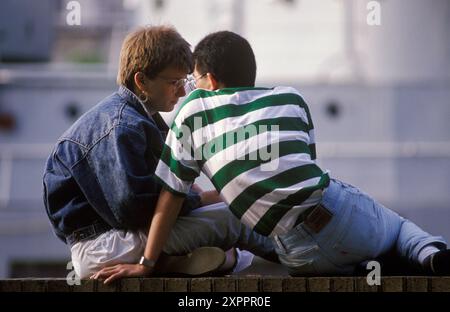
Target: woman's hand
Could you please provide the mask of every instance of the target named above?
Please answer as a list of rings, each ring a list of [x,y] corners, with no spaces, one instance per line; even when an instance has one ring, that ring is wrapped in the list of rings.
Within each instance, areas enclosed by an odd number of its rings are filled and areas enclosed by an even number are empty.
[[[153,269],[140,264],[119,264],[112,266],[103,268],[99,271],[91,276],[90,279],[104,279],[104,284],[110,283],[117,279],[125,277],[143,277],[148,275],[152,273]]]

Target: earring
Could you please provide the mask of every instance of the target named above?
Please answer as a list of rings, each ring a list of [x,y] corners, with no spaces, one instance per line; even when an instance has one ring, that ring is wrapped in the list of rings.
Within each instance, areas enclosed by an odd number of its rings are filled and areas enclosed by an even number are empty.
[[[144,92],[139,95],[139,99],[144,103],[146,103],[148,101],[148,97]]]

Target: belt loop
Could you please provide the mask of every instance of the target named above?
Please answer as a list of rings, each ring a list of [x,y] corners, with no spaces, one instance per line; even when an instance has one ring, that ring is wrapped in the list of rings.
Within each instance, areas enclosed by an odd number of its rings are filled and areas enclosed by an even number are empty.
[[[276,244],[279,249],[284,253],[286,252],[286,249],[284,245],[281,241],[278,235],[274,235],[273,237]]]

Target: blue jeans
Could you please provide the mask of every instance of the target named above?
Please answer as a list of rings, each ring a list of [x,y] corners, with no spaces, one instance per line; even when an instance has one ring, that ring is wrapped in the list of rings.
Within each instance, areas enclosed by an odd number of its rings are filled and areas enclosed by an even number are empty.
[[[429,244],[434,244],[439,248],[446,248],[446,243],[442,237],[431,236],[416,225],[393,211],[388,209],[355,187],[332,178],[329,186],[324,193],[321,204],[333,214],[331,221],[318,233],[314,233],[302,222],[285,234],[273,237],[275,249],[282,264],[286,266],[292,276],[322,274],[340,274],[349,275],[353,273],[357,265],[364,261],[373,259],[395,247],[400,256],[404,257],[412,263],[418,263],[418,255],[422,248]]]

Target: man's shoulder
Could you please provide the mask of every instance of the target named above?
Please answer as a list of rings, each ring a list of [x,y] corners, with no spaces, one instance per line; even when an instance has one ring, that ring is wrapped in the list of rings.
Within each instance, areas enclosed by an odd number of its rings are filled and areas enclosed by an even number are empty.
[[[204,89],[197,89],[190,93],[188,97],[183,102],[181,106],[179,107],[174,120],[177,125],[182,123],[182,121],[190,116],[209,110],[214,109],[229,104],[239,105],[248,104],[259,99],[285,95],[288,95],[285,100],[289,101],[293,100],[300,105],[304,105],[303,97],[297,89],[287,86],[277,86],[273,87],[248,87],[226,88],[212,91]]]
[[[291,86],[277,86],[272,88],[274,94],[293,94],[302,98],[303,98],[303,96],[299,90]]]
[[[303,99],[302,94],[295,88],[288,86],[277,86],[273,87],[249,87],[227,88],[212,91],[203,89],[197,89],[190,93],[178,110],[186,110],[187,111],[194,106],[188,103],[195,102],[216,103],[216,105],[221,105],[224,101],[239,102],[244,102],[262,97],[269,97],[274,95],[287,94],[291,94]]]
[[[180,106],[179,111],[186,110],[185,106],[188,106],[189,103],[198,101],[203,102],[210,102],[219,104],[225,99],[229,99],[234,98],[235,101],[237,96],[243,94],[259,94],[270,93],[274,88],[258,87],[237,87],[235,88],[225,88],[212,91],[204,89],[197,89],[190,93],[188,97],[184,100],[182,105]],[[220,101],[218,103],[216,98],[217,98],[223,99]]]
[[[237,95],[238,94],[262,94],[260,95],[269,94],[292,93],[301,96],[301,94],[298,90],[293,87],[289,86],[275,86],[273,87],[248,87],[226,88],[212,91],[204,89],[197,89],[191,92],[184,102],[187,103],[199,99],[207,100],[216,97]]]

